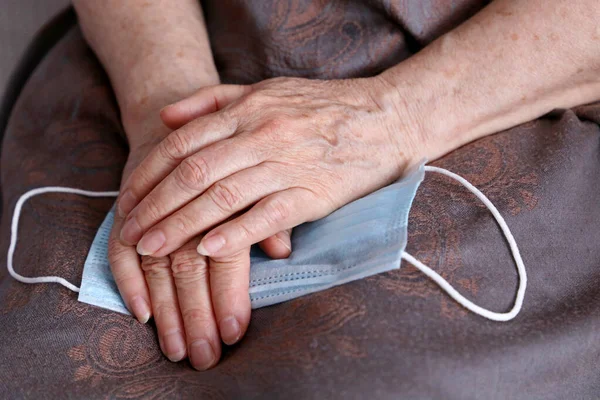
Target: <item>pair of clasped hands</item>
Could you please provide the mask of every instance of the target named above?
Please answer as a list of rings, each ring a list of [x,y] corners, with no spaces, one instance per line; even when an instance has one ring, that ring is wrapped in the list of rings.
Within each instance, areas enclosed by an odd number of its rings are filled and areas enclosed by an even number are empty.
[[[220,358],[222,341],[230,346],[240,340],[249,325],[251,309],[249,294],[250,246],[256,243],[272,258],[285,258],[292,252],[290,237],[292,228],[302,223],[319,219],[346,204],[394,181],[418,157],[418,145],[406,132],[407,126],[386,94],[394,91],[384,79],[374,78],[324,81],[277,77],[254,85],[218,85],[203,88],[190,97],[163,108],[159,116],[170,133],[138,145],[133,145],[125,168],[109,250],[112,271],[122,296],[129,308],[142,323],[154,318],[162,351],[172,362],[189,358],[194,368],[203,370],[214,366]]]

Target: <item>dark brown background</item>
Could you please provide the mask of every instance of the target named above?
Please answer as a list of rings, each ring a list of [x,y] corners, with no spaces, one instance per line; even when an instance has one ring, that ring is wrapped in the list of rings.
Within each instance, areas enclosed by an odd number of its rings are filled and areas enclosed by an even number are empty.
[[[172,364],[160,355],[152,325],[141,325],[131,318],[76,302],[76,295],[57,285],[23,285],[9,278],[4,265],[0,269],[0,398],[251,398],[295,398],[597,399],[600,392],[600,244],[600,104],[569,110],[558,110],[540,119],[472,143],[433,163],[463,175],[486,193],[504,215],[519,244],[530,278],[523,311],[512,323],[494,323],[466,312],[411,266],[254,312],[248,336],[238,345],[226,350],[222,362],[211,371],[199,373],[185,363]],[[283,1],[247,2],[228,0],[220,7],[205,5],[217,62],[225,82],[251,82],[280,74],[334,78],[371,75],[403,59],[446,30],[468,17],[482,5],[475,1]],[[28,82],[15,105],[3,143],[1,164],[3,204],[1,235],[3,255],[8,247],[10,217],[18,197],[30,188],[49,185],[64,185],[95,190],[116,190],[127,151],[112,91],[101,68],[75,26],[48,54]],[[517,283],[516,272],[505,242],[488,211],[461,187],[443,177],[428,175],[417,195],[410,217],[408,251],[427,263],[478,305],[500,311],[511,308]],[[112,200],[93,200],[67,195],[48,195],[32,200],[25,208],[14,263],[23,275],[58,274],[79,284],[85,255]]]

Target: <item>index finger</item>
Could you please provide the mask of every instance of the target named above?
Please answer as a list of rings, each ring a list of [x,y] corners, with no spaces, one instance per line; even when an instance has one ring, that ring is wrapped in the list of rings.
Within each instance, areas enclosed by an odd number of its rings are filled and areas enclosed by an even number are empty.
[[[232,135],[237,129],[237,119],[225,111],[221,111],[197,119],[173,132],[157,145],[130,175],[121,190],[122,194],[117,205],[117,210],[120,217],[125,217],[142,199],[186,158],[202,148]]]
[[[177,129],[195,119],[204,115],[218,111],[242,96],[251,92],[253,87],[247,85],[225,84],[219,84],[202,88],[192,95],[184,99],[163,108],[160,112],[161,119],[165,125],[173,129]]]
[[[115,214],[115,221],[109,238],[108,251],[108,257],[112,273],[120,293],[127,307],[141,323],[146,323],[151,316],[150,305],[150,297],[144,276],[141,268],[140,259],[134,247],[123,245],[118,238],[122,223],[122,218]]]

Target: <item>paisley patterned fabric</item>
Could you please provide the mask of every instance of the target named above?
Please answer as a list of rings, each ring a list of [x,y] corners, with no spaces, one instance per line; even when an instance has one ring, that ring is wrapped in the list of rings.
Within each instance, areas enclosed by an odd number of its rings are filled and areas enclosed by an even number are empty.
[[[195,372],[187,362],[172,364],[160,354],[153,325],[142,325],[131,318],[76,302],[76,295],[57,285],[23,285],[11,279],[2,261],[0,281],[0,398],[104,398],[125,399],[200,398],[274,398],[565,399],[596,399],[600,390],[600,129],[600,104],[556,111],[540,119],[469,144],[434,163],[464,176],[487,194],[507,220],[521,248],[530,281],[522,313],[515,321],[501,325],[465,312],[411,266],[254,312],[248,335],[238,345],[225,349],[222,362],[209,372]],[[300,75],[318,79],[371,75],[405,58],[476,11],[483,1],[302,0],[256,1],[224,0],[204,3],[215,53],[224,82],[250,82],[278,75]],[[48,54],[28,82],[15,105],[3,142],[1,164],[3,205],[0,244],[4,255],[8,246],[10,218],[18,197],[31,188],[48,185],[65,185],[94,190],[115,190],[128,152],[112,91],[104,73],[75,26]],[[479,305],[500,311],[510,308],[518,279],[506,245],[490,214],[463,188],[442,176],[428,176],[418,192],[410,215],[408,252],[423,260]],[[58,274],[78,284],[87,250],[112,200],[52,194],[33,199],[24,209],[14,263],[23,275]]]
[[[372,76],[396,64],[409,56],[437,37],[460,23],[488,2],[480,0],[428,1],[402,0],[266,0],[258,2],[242,0],[202,0],[216,63],[223,81],[235,83],[250,83],[277,76],[298,76],[310,78],[329,79]]]

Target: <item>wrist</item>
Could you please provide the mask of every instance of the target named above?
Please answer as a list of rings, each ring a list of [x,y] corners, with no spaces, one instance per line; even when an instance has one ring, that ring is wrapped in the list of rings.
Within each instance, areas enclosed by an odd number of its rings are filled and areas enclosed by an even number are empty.
[[[157,71],[144,73],[137,76],[144,76],[146,79],[138,79],[126,85],[122,85],[117,95],[119,106],[123,115],[134,121],[144,120],[149,112],[153,112],[158,113],[163,107],[181,100],[190,96],[203,87],[215,85],[219,84],[219,77],[215,73],[214,75],[207,72],[194,74],[190,74],[180,69],[176,71],[172,70],[161,74]]]
[[[190,67],[179,66],[161,74],[156,70],[132,70],[131,75],[136,77],[126,85],[122,85],[117,94],[118,101],[121,112],[121,117],[130,147],[136,147],[151,142],[161,141],[170,131],[162,122],[160,118],[160,110],[166,106],[190,96],[202,87],[214,85],[220,83],[216,72],[194,70]],[[146,77],[140,81],[140,77]]]
[[[427,54],[419,54],[377,76],[383,83],[379,96],[380,100],[394,116],[401,129],[397,130],[397,135],[407,135],[411,137],[415,151],[420,160],[424,158],[432,161],[475,139],[477,134],[478,110],[474,107],[467,107],[464,100],[468,96],[469,86],[461,76],[447,77],[444,71],[436,68],[440,65],[432,65],[429,60],[441,57],[429,48]]]
[[[110,74],[122,114],[138,120],[143,119],[148,111],[157,112],[165,106],[190,96],[202,87],[220,84],[220,79],[210,53],[206,54],[197,46],[188,47],[180,49],[179,53],[185,56],[178,57],[164,49],[154,49],[120,70],[127,70],[127,74]]]
[[[415,85],[399,83],[384,74],[371,78],[373,82],[369,84],[372,89],[371,97],[382,112],[383,128],[388,134],[396,152],[400,157],[400,169],[405,170],[415,165],[425,159],[431,160],[438,151],[436,147],[438,142],[436,139],[439,135],[430,124],[427,112],[428,106],[425,96],[418,94],[425,89],[417,89]]]

